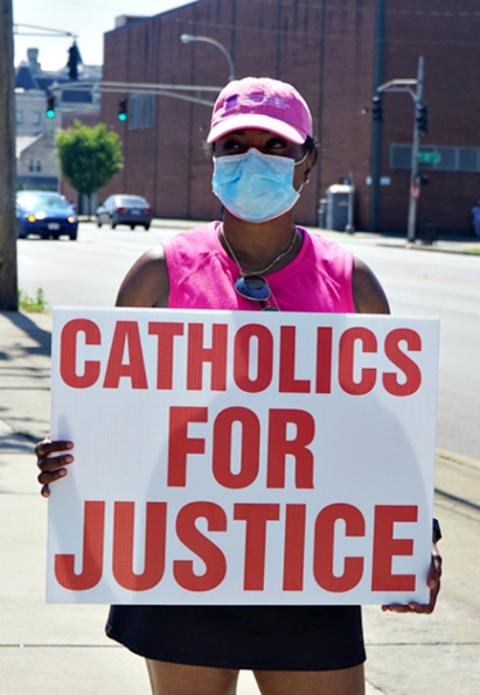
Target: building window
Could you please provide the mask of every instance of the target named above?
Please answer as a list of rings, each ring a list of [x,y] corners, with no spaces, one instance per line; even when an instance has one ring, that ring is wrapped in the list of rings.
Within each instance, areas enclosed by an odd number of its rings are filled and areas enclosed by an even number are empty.
[[[154,123],[154,95],[143,95],[143,127],[148,128],[153,127]]]
[[[423,171],[477,172],[480,172],[480,148],[448,146],[424,145],[420,147],[419,156],[419,168]],[[412,149],[411,145],[399,144],[390,144],[390,150],[389,165],[391,169],[410,170],[411,164]]]
[[[29,172],[34,172],[35,170],[35,163],[33,159],[30,159],[28,164],[28,168]]]
[[[32,114],[32,125],[40,125],[41,121],[41,113],[38,111],[34,111]]]
[[[458,159],[459,169],[462,171],[478,172],[480,169],[480,148],[472,148],[462,147],[457,149],[458,153]]]
[[[129,117],[128,121],[130,130],[144,129],[152,127],[154,124],[154,109],[155,99],[154,95],[146,94],[142,94],[140,95],[133,95],[129,97]]]
[[[39,160],[37,160],[36,163],[35,171],[37,172],[41,172],[42,170],[42,162]]]
[[[19,125],[23,124],[23,112],[17,110],[16,113],[16,124]]]
[[[141,112],[141,103],[142,95],[131,95],[129,98],[128,108],[129,112],[129,118],[128,120],[130,130],[135,130],[141,128],[140,120]]]

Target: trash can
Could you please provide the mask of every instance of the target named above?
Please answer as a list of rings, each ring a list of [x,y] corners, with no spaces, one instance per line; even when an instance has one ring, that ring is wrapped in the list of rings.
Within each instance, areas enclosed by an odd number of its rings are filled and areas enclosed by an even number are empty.
[[[435,222],[431,221],[423,221],[418,224],[417,229],[417,235],[422,244],[431,245],[438,240],[438,228]]]
[[[327,198],[320,199],[318,214],[318,224],[319,228],[323,229],[327,229],[327,200]]]
[[[354,187],[349,184],[333,184],[327,190],[326,228],[339,231],[353,231],[353,215],[354,193]],[[352,219],[349,219],[349,212]]]

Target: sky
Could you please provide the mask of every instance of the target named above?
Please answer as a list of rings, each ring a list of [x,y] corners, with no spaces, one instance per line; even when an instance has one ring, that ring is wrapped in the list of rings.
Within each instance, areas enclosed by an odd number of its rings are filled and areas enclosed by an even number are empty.
[[[13,0],[13,8],[14,24],[29,24],[78,34],[77,41],[84,64],[102,65],[103,61],[103,33],[114,28],[115,17],[126,14],[152,16],[161,12],[187,4],[193,0],[36,0]],[[20,27],[14,37],[15,51],[15,65],[26,58],[27,48],[35,47],[39,49],[39,60],[44,70],[56,70],[65,66],[68,58],[67,50],[73,40],[68,37],[43,37],[21,35],[30,29]]]

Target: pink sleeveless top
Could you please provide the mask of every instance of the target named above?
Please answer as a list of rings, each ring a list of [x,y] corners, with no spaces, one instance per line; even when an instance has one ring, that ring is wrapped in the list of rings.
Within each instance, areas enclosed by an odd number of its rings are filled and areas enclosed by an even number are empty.
[[[169,307],[175,308],[235,310],[261,310],[261,304],[241,297],[233,287],[239,273],[238,267],[225,251],[219,239],[221,222],[216,221],[177,235],[163,244],[170,284]],[[355,313],[352,291],[353,255],[333,242],[327,240],[317,233],[311,233],[301,227],[297,227],[303,236],[303,243],[297,255],[287,266],[265,275],[277,305],[283,311]]]

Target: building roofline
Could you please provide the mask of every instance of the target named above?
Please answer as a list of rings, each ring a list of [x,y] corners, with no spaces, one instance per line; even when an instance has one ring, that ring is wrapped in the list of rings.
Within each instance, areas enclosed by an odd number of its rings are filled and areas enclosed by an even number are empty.
[[[159,17],[163,17],[169,14],[177,12],[186,8],[193,5],[197,4],[200,0],[193,0],[182,5],[157,13],[153,15],[146,16],[138,15],[138,21],[128,24],[128,22],[123,25],[115,27],[105,32],[104,31],[104,35],[111,34],[111,33],[129,28],[129,27],[138,25]],[[125,16],[134,19],[136,15],[119,15],[119,17]]]

